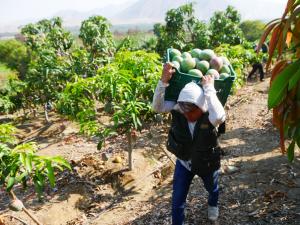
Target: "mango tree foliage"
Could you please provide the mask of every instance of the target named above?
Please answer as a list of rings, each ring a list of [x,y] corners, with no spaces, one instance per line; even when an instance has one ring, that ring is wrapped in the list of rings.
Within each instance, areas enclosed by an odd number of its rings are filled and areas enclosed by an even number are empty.
[[[150,106],[153,96],[155,87],[160,76],[161,66],[158,55],[154,53],[147,53],[144,51],[137,51],[133,52],[125,51],[121,51],[116,54],[113,62],[103,67],[98,70],[97,76],[88,78],[82,78],[78,77],[72,82],[68,82],[58,101],[57,105],[59,112],[69,116],[76,120],[88,121],[94,119],[96,114],[95,106],[97,101],[107,104],[120,105],[127,104],[126,101],[133,98],[127,96],[132,96],[140,102],[143,102]],[[129,124],[135,126],[131,119]],[[150,107],[146,107],[148,111]]]
[[[157,38],[157,45],[156,50],[160,55],[164,55],[166,50],[171,47],[176,48],[182,50],[186,50],[194,48],[207,48],[209,44],[209,32],[206,25],[195,17],[193,3],[190,3],[168,11],[165,18],[165,25],[161,24],[154,24],[154,33]]]
[[[123,76],[124,82],[115,82],[116,89],[122,88],[122,98],[120,99],[112,99],[117,100],[115,104],[118,108],[116,110],[117,116],[115,115],[114,117],[116,124],[127,124],[122,128],[127,129],[141,129],[142,125],[140,121],[144,121],[151,113],[151,104],[155,87],[160,76],[161,66],[158,55],[154,53],[145,53],[144,51],[128,52],[125,51],[117,54],[115,58],[114,64],[116,64],[120,71],[128,71],[125,73],[123,72]]]
[[[36,154],[37,148],[36,143],[25,143],[16,145],[17,139],[14,137],[15,129],[12,125],[8,124],[0,124],[0,141],[1,139],[0,148],[0,186],[4,187],[8,192],[12,190],[14,186],[18,184],[22,184],[24,188],[28,186],[26,185],[34,184],[36,192],[41,195],[45,186],[47,181],[48,181],[51,187],[55,187],[55,170],[58,169],[62,171],[66,168],[71,169],[70,165],[66,160],[59,156],[41,156]]]
[[[94,120],[96,115],[95,106],[95,102],[97,94],[102,88],[97,82],[96,77],[88,78],[83,78],[77,77],[74,82],[68,82],[63,92],[59,95],[59,99],[57,103],[57,108],[60,113],[66,115],[70,116],[71,119],[77,120],[81,122],[85,122],[90,120]]]
[[[115,44],[113,40],[112,34],[110,30],[110,25],[107,19],[101,16],[93,16],[88,19],[82,22],[80,29],[80,33],[79,36],[81,39],[85,48],[89,54],[88,61],[89,59],[89,65],[92,69],[92,73],[87,76],[94,76],[98,68],[103,65],[109,62],[110,58],[114,55],[115,49]]]
[[[207,24],[201,21],[196,21],[194,26],[192,34],[193,46],[190,47],[192,48],[196,48],[205,49],[210,47],[210,38],[211,32]]]
[[[28,89],[27,87],[27,83],[22,81],[17,78],[11,77],[5,85],[0,90],[0,111],[3,113],[11,113],[17,110],[18,109],[23,108],[25,111],[25,108],[29,108],[29,106],[31,103],[31,99],[28,94],[29,93],[26,93]]]
[[[209,28],[211,32],[210,38],[212,46],[216,47],[222,44],[227,44],[234,45],[241,44],[243,39],[243,35],[242,31],[239,27],[241,17],[237,10],[232,7],[233,6],[228,6],[226,10],[224,11],[218,11],[214,13],[214,14],[210,19]]]
[[[73,38],[70,32],[66,31],[62,28],[62,22],[61,18],[57,17],[50,20],[45,19],[38,22],[34,24],[29,24],[25,26],[20,30],[25,39],[25,43],[30,47],[30,50],[35,51],[46,47],[54,49],[56,53],[60,54],[64,54],[66,50],[70,49],[73,43]]]
[[[71,66],[70,68],[73,74],[77,74],[79,76],[84,77],[84,78],[88,76],[88,74],[92,74],[94,73],[94,69],[90,66],[89,61],[89,54],[87,50],[83,47],[75,47],[70,54]]]
[[[119,133],[126,133],[128,142],[128,153],[129,169],[133,170],[133,149],[132,145],[136,137],[135,130],[141,130],[146,121],[148,121],[155,115],[151,109],[151,104],[155,87],[160,76],[161,72],[161,66],[158,55],[153,53],[145,53],[144,51],[128,52],[124,51],[117,54],[113,63],[118,68],[119,72],[117,76],[113,76],[109,78],[110,88],[107,89],[109,93],[113,93],[112,98],[113,106],[113,114],[112,116],[114,124],[114,130]],[[100,139],[99,145],[102,145],[104,140]],[[121,98],[119,95],[120,92]]]
[[[161,65],[159,55],[142,51],[136,51],[132,52],[126,51],[119,51],[115,56],[114,61],[99,69],[96,76],[87,78],[76,78],[74,82],[69,82],[61,95],[57,105],[60,112],[71,117],[80,123],[81,131],[86,134],[99,137],[98,149],[100,150],[105,144],[105,139],[111,135],[118,133],[120,134],[127,133],[129,143],[131,143],[131,137],[135,130],[141,130],[145,123],[153,118],[154,114],[151,109],[151,104],[155,88],[161,73]],[[100,124],[97,120],[97,102],[101,102],[105,106],[104,110],[111,115],[112,119],[110,125],[106,125]],[[132,151],[130,151],[130,159]]]
[[[116,52],[121,51],[127,50],[132,51],[137,49],[134,48],[137,48],[137,43],[135,43],[132,37],[126,36],[128,37],[126,37],[118,43],[116,48]]]
[[[70,73],[69,64],[66,57],[57,56],[53,50],[44,48],[40,50],[35,60],[31,62],[27,75],[26,80],[30,89],[35,96],[34,96],[37,103],[45,103],[56,100],[58,93],[64,89],[66,82],[72,78],[73,74]]]
[[[246,40],[252,42],[259,40],[264,31],[265,23],[259,20],[248,20],[241,22],[241,24],[239,26],[241,29],[243,33]]]
[[[27,70],[29,62],[29,57],[27,53],[27,49],[23,42],[13,39],[9,40],[0,41],[0,61],[6,65],[9,68],[16,71],[19,79],[24,80]]]
[[[26,81],[30,96],[36,104],[41,104],[45,105],[49,102],[57,100],[58,92],[63,90],[67,81],[71,79],[73,75],[71,68],[70,52],[73,42],[73,38],[70,32],[66,31],[62,28],[62,22],[60,18],[54,18],[50,20],[42,20],[34,24],[29,24],[22,28],[21,32],[24,36],[26,45],[27,45],[31,60],[29,66],[25,81]],[[45,111],[46,120],[48,120],[46,106]]]

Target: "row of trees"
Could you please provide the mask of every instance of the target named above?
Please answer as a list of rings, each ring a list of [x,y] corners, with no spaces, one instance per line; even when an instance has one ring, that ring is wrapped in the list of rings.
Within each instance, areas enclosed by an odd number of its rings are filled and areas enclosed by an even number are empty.
[[[13,108],[3,104],[1,109],[7,111],[21,107],[25,109],[29,108],[34,109],[38,105],[43,105],[54,102],[59,98],[58,93],[63,91],[67,82],[73,81],[78,77],[88,77],[95,76],[98,68],[108,63],[113,56],[115,51],[112,35],[109,29],[109,24],[107,20],[100,16],[95,16],[83,22],[79,36],[84,46],[81,46],[75,43],[73,35],[62,28],[62,22],[60,18],[56,18],[49,20],[42,20],[35,24],[29,24],[22,28],[21,32],[23,36],[24,43],[16,40],[10,40],[5,42],[1,42],[2,47],[0,52],[1,60],[9,67],[18,71],[19,81],[12,80],[5,90],[1,90],[3,96],[7,96],[9,90],[9,86],[18,91],[10,94],[11,101],[15,104]],[[19,98],[18,102],[13,98]]]
[[[21,108],[35,110],[38,105],[43,105],[45,110],[45,118],[48,120],[47,110],[51,104],[57,102],[61,95],[60,94],[65,88],[68,82],[73,82],[82,77],[94,77],[99,69],[113,61],[115,53],[132,49],[132,43],[130,38],[125,38],[118,46],[114,43],[113,36],[110,30],[110,25],[106,19],[100,16],[94,16],[83,22],[80,29],[79,38],[81,44],[76,43],[71,33],[63,29],[61,18],[54,18],[50,20],[42,20],[35,24],[29,24],[22,28],[23,40],[25,44],[16,40],[12,40],[5,42],[1,42],[2,47],[0,53],[1,58],[9,67],[18,71],[19,75],[19,80],[11,80],[9,84],[6,88],[1,90],[2,94],[0,102],[1,111],[8,111]],[[211,46],[218,46],[222,43],[230,46],[242,42],[242,33],[238,26],[240,22],[240,15],[233,7],[229,7],[223,12],[216,12],[210,21],[209,30],[206,24],[195,18],[194,13],[193,4],[188,4],[166,12],[166,25],[158,24],[154,25],[154,31],[157,38],[156,49],[163,56],[167,48],[172,47],[178,48],[184,50],[189,50],[195,47],[200,48],[207,48]],[[242,76],[243,70],[239,68],[249,64],[250,60],[245,60],[239,65],[235,64],[234,68],[240,70],[239,75]],[[244,45],[239,49],[242,51],[246,48],[252,48],[252,45]],[[229,54],[227,50],[223,55]],[[146,43],[143,47],[147,47]]]
[[[152,115],[150,105],[155,85],[159,76],[160,67],[160,60],[158,54],[141,51],[130,51],[132,46],[129,38],[125,38],[118,46],[114,43],[112,34],[110,30],[110,25],[106,19],[100,16],[95,16],[83,21],[80,29],[79,38],[81,44],[76,43],[71,33],[63,29],[61,19],[42,20],[34,24],[29,24],[22,28],[23,43],[15,40],[7,42],[4,46],[7,50],[2,52],[3,58],[7,65],[19,71],[19,80],[11,80],[5,89],[1,90],[0,110],[12,111],[20,108],[29,109],[35,112],[38,106],[43,105],[46,120],[49,121],[47,110],[54,108],[59,112],[81,122],[81,131],[94,135],[102,136],[108,133],[105,128],[99,128],[97,121],[97,101],[107,105],[115,106],[112,112],[115,123],[114,128],[126,125],[126,132],[132,129],[141,129],[143,118]],[[197,20],[194,15],[193,4],[188,4],[168,11],[166,17],[166,25],[157,25],[153,28],[158,36],[157,48],[161,48],[164,52],[167,48],[176,46],[188,50],[194,46],[203,47],[211,43],[219,44],[220,40],[228,44],[223,44],[215,51],[220,55],[226,56],[231,60],[232,64],[238,75],[236,87],[243,82],[243,70],[250,64],[254,54],[251,45],[239,45],[235,47],[229,45],[241,42],[239,37],[241,32],[238,28],[236,34],[228,31],[236,28],[240,21],[240,14],[230,6],[223,12],[216,12],[211,19],[210,26],[217,30],[226,23],[228,33],[233,34],[213,40],[205,24]],[[10,44],[17,47],[19,54],[11,50]],[[122,108],[128,103],[132,105],[132,109]],[[18,63],[10,65],[16,58]],[[182,32],[183,28],[187,32]]]
[[[210,19],[209,23],[202,22],[195,17],[193,3],[189,3],[178,8],[169,10],[166,15],[164,24],[159,23],[154,25],[154,34],[156,35],[157,39],[156,51],[162,55],[165,53],[165,49],[171,46],[183,50],[189,50],[193,48],[199,48],[203,49],[208,48],[214,48],[224,44],[235,45],[242,44],[245,40],[254,41],[258,40],[263,31],[264,24],[259,21],[245,21],[241,23],[241,16],[237,10],[229,5],[225,11],[217,11]]]
[[[34,24],[29,24],[22,28],[22,34],[21,41],[13,40],[1,43],[0,56],[7,66],[18,71],[18,79],[11,79],[3,90],[1,88],[0,103],[0,111],[12,112],[19,109],[36,111],[41,105],[44,109],[46,121],[50,121],[47,112],[51,108],[64,115],[79,122],[83,133],[98,137],[99,142],[98,149],[105,147],[105,139],[112,135],[127,134],[129,159],[132,159],[132,143],[136,130],[140,130],[146,122],[155,118],[155,114],[151,110],[151,102],[155,86],[160,76],[162,60],[157,53],[151,53],[142,50],[132,51],[132,44],[130,38],[127,38],[117,46],[114,42],[108,21],[100,16],[95,16],[83,21],[80,30],[79,39],[80,43],[76,42],[72,34],[64,29],[60,18],[40,21]],[[219,46],[216,52],[229,58],[240,77],[254,52],[249,50],[253,46],[239,45],[234,47],[230,46],[241,42],[240,31],[237,25],[240,21],[240,15],[231,6],[224,12],[218,12],[211,20],[210,26],[217,30],[221,28],[224,19],[228,30],[237,28],[237,32],[230,31],[227,37],[220,35],[213,39],[205,24],[195,19],[192,3],[167,12],[165,25],[156,25],[154,29],[157,39],[156,48],[163,55],[167,48],[172,47],[189,50],[194,46],[202,48],[210,46]],[[98,122],[98,111],[97,106],[100,102],[113,120],[108,124],[102,124]],[[7,175],[2,182],[7,187],[16,182],[21,182],[20,178],[12,180]],[[35,153],[31,147],[27,146],[29,150],[23,149],[35,157]],[[44,172],[50,171],[49,181],[53,181],[51,169],[47,167]],[[34,174],[25,173],[24,177],[34,179]],[[22,161],[17,161],[18,165],[22,165]],[[129,160],[130,169],[133,161]],[[223,42],[228,44],[220,45]]]
[[[113,40],[108,21],[99,15],[90,18],[82,23],[79,37],[82,44],[76,44],[72,35],[62,28],[62,21],[58,18],[40,21],[34,24],[29,24],[22,28],[23,42],[14,40],[2,42],[3,46],[1,58],[9,67],[18,71],[18,79],[10,79],[5,88],[1,90],[0,106],[2,111],[12,112],[20,108],[38,110],[39,106],[43,106],[46,120],[49,121],[47,112],[51,108],[64,115],[79,122],[83,133],[98,137],[99,142],[98,147],[99,151],[104,146],[106,138],[110,135],[118,133],[122,134],[126,133],[128,138],[130,158],[132,151],[131,139],[137,129],[142,129],[143,121],[147,121],[155,115],[151,111],[151,103],[154,89],[161,71],[161,64],[159,55],[142,51],[127,51],[125,42],[118,50]],[[25,180],[29,182],[33,181],[38,191],[40,191],[46,176],[53,187],[54,170],[51,163],[60,169],[59,164],[66,162],[59,158],[40,158],[35,154],[36,146],[28,144],[17,147],[16,154],[6,143],[11,144],[8,139],[9,135],[0,134],[0,137],[4,137],[1,147],[0,155],[9,161],[5,162],[2,157],[3,166],[0,170],[1,183],[9,192],[15,184],[21,183]],[[109,125],[100,124],[97,119],[97,107],[99,103],[106,106],[107,112],[113,119]],[[11,64],[15,59],[19,59],[19,63]],[[36,163],[36,169],[29,170],[29,166],[33,167]],[[25,67],[17,67],[22,63]],[[9,125],[0,127],[6,129]],[[129,167],[132,168],[132,160]],[[22,152],[18,154],[21,147]]]

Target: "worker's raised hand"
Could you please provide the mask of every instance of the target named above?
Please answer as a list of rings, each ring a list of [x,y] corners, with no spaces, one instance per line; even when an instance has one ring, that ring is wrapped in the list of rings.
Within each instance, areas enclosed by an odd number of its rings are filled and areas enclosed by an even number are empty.
[[[172,76],[175,71],[175,69],[174,69],[172,64],[170,63],[165,63],[163,67],[162,75],[161,77],[161,81],[164,83],[169,83],[169,81],[172,77]]]
[[[206,75],[202,77],[202,85],[205,86],[210,85],[214,85],[214,80],[213,76],[209,75]]]

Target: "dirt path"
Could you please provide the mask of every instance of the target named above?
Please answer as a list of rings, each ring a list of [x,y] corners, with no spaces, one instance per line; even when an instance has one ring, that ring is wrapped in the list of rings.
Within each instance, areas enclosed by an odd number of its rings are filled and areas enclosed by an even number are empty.
[[[66,128],[62,133],[61,138],[45,146],[41,153],[46,154],[60,153],[73,162],[74,171],[61,174],[56,190],[47,190],[43,204],[38,202],[30,189],[26,193],[19,191],[27,205],[44,224],[91,224],[100,225],[151,224],[155,225],[162,224],[167,225],[171,224],[170,214],[171,210],[172,164],[162,151],[166,138],[167,126],[157,125],[148,130],[144,130],[139,136],[134,155],[135,168],[133,172],[126,171],[126,138],[121,136],[110,139],[103,152],[96,151],[96,143],[74,135],[73,130],[65,123]],[[219,224],[225,225],[284,224],[295,225],[300,223],[300,168],[299,153],[294,164],[288,163],[286,156],[282,156],[278,147],[279,138],[271,123],[271,113],[266,108],[268,80],[258,83],[250,83],[229,98],[226,109],[227,113],[227,130],[221,139],[221,144],[226,154],[223,158],[220,181],[220,215]],[[206,200],[207,196],[199,179],[195,176],[188,198],[186,214],[186,224],[209,224],[206,214],[207,207]],[[0,207],[3,212],[12,214],[26,220],[26,216],[19,213],[12,213],[4,210],[8,200],[2,197]],[[115,156],[121,156],[123,162],[117,163],[112,162]],[[228,168],[235,168],[236,172],[228,172]]]
[[[219,224],[229,225],[236,224],[243,224],[247,225],[254,224],[286,224],[293,225],[300,224],[300,162],[298,153],[298,158],[294,164],[289,164],[285,156],[282,156],[278,147],[279,138],[271,123],[271,113],[266,109],[267,101],[267,91],[269,80],[259,83],[249,84],[237,92],[235,96],[231,96],[227,105],[227,133],[221,137],[221,143],[227,155],[222,159],[222,173],[220,181],[220,214]],[[143,203],[141,208],[138,204],[133,204],[131,210],[126,212],[128,220],[125,224],[171,224],[170,218],[171,192],[171,184],[168,178],[157,191],[159,193]],[[186,224],[209,224],[206,214],[207,207],[206,200],[207,196],[200,180],[195,178],[189,193],[186,214]],[[226,172],[227,166],[234,166],[238,171],[234,173]],[[107,223],[110,224],[123,224],[120,220],[119,223]]]

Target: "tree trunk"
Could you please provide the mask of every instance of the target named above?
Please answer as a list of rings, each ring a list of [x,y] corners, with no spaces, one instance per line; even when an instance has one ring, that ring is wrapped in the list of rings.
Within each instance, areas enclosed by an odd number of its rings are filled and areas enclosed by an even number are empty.
[[[23,113],[23,117],[26,118],[27,114],[26,113],[26,109],[23,105],[22,107]]]
[[[132,171],[134,167],[133,163],[133,159],[132,155],[133,153],[132,140],[131,131],[130,129],[127,133],[128,145],[128,156],[129,170]]]
[[[94,102],[94,107],[95,115],[97,115],[97,100],[95,95],[93,94],[92,93],[92,98]]]
[[[37,117],[37,111],[36,111],[36,108],[32,109],[33,115],[35,119]],[[36,107],[36,106],[35,106]]]
[[[50,123],[48,115],[47,107],[47,103],[45,103],[44,106],[45,119],[47,123]]]

